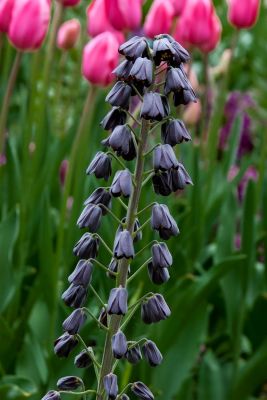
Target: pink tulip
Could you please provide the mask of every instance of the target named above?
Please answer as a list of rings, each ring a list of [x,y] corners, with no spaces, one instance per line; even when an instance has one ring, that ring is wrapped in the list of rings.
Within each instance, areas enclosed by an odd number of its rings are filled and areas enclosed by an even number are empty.
[[[1,0],[0,3],[0,32],[7,33],[9,28],[9,25],[11,20],[12,12],[14,4],[14,0]]]
[[[80,34],[81,26],[79,20],[75,19],[71,19],[63,23],[59,29],[57,35],[57,44],[58,48],[60,48],[64,50],[68,50],[74,47],[78,39]]]
[[[50,17],[50,0],[18,0],[20,1],[15,1],[8,33],[9,41],[18,49],[24,51],[32,51],[41,47],[47,33]]]
[[[142,0],[105,0],[106,7],[107,13],[109,20],[113,27],[117,30],[135,30],[140,27],[141,22],[142,14]]]
[[[61,3],[62,3],[64,7],[71,7],[75,6],[79,3],[80,3],[81,0],[57,0]]]
[[[111,24],[108,18],[107,13],[106,7],[105,0],[93,0],[87,9],[87,29],[88,35],[93,37],[103,32],[108,31],[112,32],[116,35],[118,40],[120,44],[124,42],[124,37],[122,33],[116,30]]]
[[[180,16],[182,13],[185,7],[186,3],[187,0],[171,0],[174,10],[174,15],[176,16]]]
[[[260,0],[228,0],[228,19],[230,23],[239,29],[246,28],[251,28],[256,22],[258,17],[260,4]]]
[[[95,37],[85,46],[83,51],[82,70],[83,75],[87,80],[96,85],[105,86],[109,85],[114,78],[112,72],[118,64],[119,60],[118,46],[119,46],[118,40],[114,34],[110,32],[104,32],[99,35]]]
[[[152,5],[147,15],[144,26],[144,31],[147,36],[152,38],[156,35],[163,33],[169,33],[171,28],[172,22],[174,15],[174,8],[171,0],[155,0]]]
[[[214,12],[212,17],[211,26],[211,35],[208,41],[205,43],[199,46],[201,51],[202,50],[204,53],[208,53],[214,50],[217,46],[219,42],[220,41],[222,28],[220,20],[216,13]]]

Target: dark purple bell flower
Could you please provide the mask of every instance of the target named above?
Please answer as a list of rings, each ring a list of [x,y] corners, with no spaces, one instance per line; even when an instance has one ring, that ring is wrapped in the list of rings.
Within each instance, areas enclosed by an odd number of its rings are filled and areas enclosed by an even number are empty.
[[[165,300],[161,294],[154,294],[154,295],[144,302],[142,303],[141,310],[141,317],[143,321],[145,324],[149,324],[156,323],[162,320],[164,320],[170,316],[171,312]]]
[[[133,160],[136,156],[136,151],[131,131],[127,125],[117,125],[119,126],[115,127],[110,136],[106,139],[102,141],[102,144],[106,146],[110,146],[117,154],[119,156],[128,161],[129,161]]]
[[[61,297],[67,306],[75,308],[78,308],[83,306],[87,298],[88,289],[84,287],[85,286],[71,284],[67,290],[63,293]]]
[[[87,199],[84,203],[86,206],[90,204],[99,205],[101,208],[103,216],[104,214],[105,216],[107,212],[106,208],[110,208],[111,202],[111,195],[108,190],[107,190],[103,188],[97,188]],[[104,206],[106,207],[101,207]]]
[[[148,265],[148,274],[151,281],[153,283],[157,285],[160,285],[165,283],[169,280],[170,276],[169,272],[167,268],[161,268],[156,266],[155,267],[151,261]]]
[[[114,258],[112,258],[112,259],[108,266],[108,271],[109,271],[111,272],[107,272],[107,276],[112,279],[114,279],[117,277],[111,273],[117,273],[118,271],[118,260],[117,260]]]
[[[169,170],[173,168],[175,169],[178,168],[179,163],[178,162],[176,156],[172,147],[168,144],[158,145],[154,150],[153,155],[153,166],[156,172],[157,171],[159,170],[164,171]]]
[[[147,56],[149,51],[147,41],[145,37],[134,36],[124,43],[119,47],[119,53],[123,55],[128,59],[130,60],[134,60],[138,58],[138,57],[142,57]]]
[[[122,331],[118,331],[117,333],[112,336],[112,350],[114,358],[119,359],[120,359],[125,356],[125,355],[127,351],[127,340],[125,335]]]
[[[80,258],[96,258],[97,254],[98,254],[99,244],[99,239],[94,237],[89,233],[85,233],[76,244],[74,247],[73,251],[74,255]]]
[[[165,240],[167,240],[172,236],[176,236],[179,234],[179,230],[175,220],[174,219],[171,215],[167,206],[163,204],[159,204],[157,203],[153,206],[152,211],[151,223],[152,229],[153,229],[158,231],[161,238]]]
[[[108,315],[109,314],[124,315],[126,314],[128,309],[127,302],[128,296],[127,289],[122,287],[122,286],[117,287],[119,288],[113,288],[110,293],[107,308]]]
[[[125,357],[129,363],[134,364],[134,365],[138,363],[142,358],[141,350],[139,345],[137,344],[138,345],[130,346],[129,347],[125,355]]]
[[[107,327],[108,327],[108,322],[107,311],[105,307],[102,307],[102,308],[99,315],[98,320],[101,324]]]
[[[167,62],[173,66],[179,66],[182,62],[187,62],[190,58],[189,54],[186,49],[185,49],[170,36],[171,35],[160,35],[156,36],[153,45],[153,55],[155,62],[157,66],[162,62]]]
[[[78,308],[71,313],[68,318],[64,321],[62,325],[63,329],[69,333],[69,334],[74,335],[78,333],[85,322],[87,318],[87,317],[84,310],[80,308]]]
[[[126,112],[118,107],[113,107],[100,123],[101,127],[105,130],[113,130],[117,125],[121,125],[125,124],[126,120],[127,120],[127,116]]]
[[[117,396],[118,392],[117,376],[115,374],[111,373],[105,376],[104,376],[103,380],[105,391],[109,400],[115,400]]]
[[[126,83],[122,81],[119,81],[115,83],[115,84],[108,94],[105,100],[111,104],[112,106],[116,106],[120,107],[124,109],[128,109],[129,108],[129,104],[132,91],[132,87]]]
[[[81,259],[77,264],[73,272],[69,275],[68,280],[69,282],[74,284],[75,285],[82,285],[85,287],[87,287],[91,281],[93,269],[93,265],[87,260]]]
[[[41,400],[59,400],[61,399],[60,394],[59,392],[53,390],[49,391],[44,397],[43,396]]]
[[[75,357],[74,364],[77,368],[88,368],[92,363],[92,361],[89,355],[87,350],[83,350]]]
[[[154,342],[150,340],[149,340],[145,342],[146,343],[142,346],[142,350],[144,357],[152,367],[158,366],[162,362],[163,358],[161,353],[160,351]]]
[[[121,195],[125,197],[130,197],[132,190],[132,179],[130,171],[126,169],[127,170],[121,170],[117,171],[113,179],[110,190],[112,196],[117,197],[121,196]]]
[[[147,92],[144,96],[140,114],[141,118],[143,118],[149,120],[155,120],[160,121],[164,118],[168,116],[170,112],[170,108],[169,106],[168,99],[164,96],[158,93],[151,92]]]
[[[114,74],[115,74],[118,79],[126,81],[129,77],[131,69],[132,69],[133,63],[132,61],[126,59],[115,68],[112,72]]]
[[[189,61],[190,57],[190,56],[187,50],[176,41],[174,40],[171,42],[172,48],[174,51],[174,56],[170,63],[171,65],[176,67],[181,66],[181,63],[185,63]]]
[[[104,152],[98,151],[100,152],[97,152],[94,158],[88,167],[86,171],[87,175],[95,173],[96,178],[103,178],[107,181],[111,175],[112,171],[111,166],[111,157],[104,153]]]
[[[57,385],[58,389],[66,391],[70,391],[75,390],[84,385],[82,379],[76,376],[67,376],[61,378],[57,381]]]
[[[134,233],[134,237],[133,242],[136,243],[141,240],[142,240],[142,232],[140,229],[138,232],[138,230],[140,227],[141,226],[138,218],[136,218],[134,222],[133,233]],[[117,230],[116,235],[124,229],[122,225],[119,225],[118,229]],[[126,218],[125,217],[121,220],[121,221],[123,225],[126,222]]]
[[[152,262],[155,267],[163,268],[167,268],[171,266],[173,262],[173,259],[171,254],[166,244],[162,242],[153,245],[151,250],[152,252]]]
[[[184,121],[178,120],[177,119],[163,124],[161,128],[161,137],[163,142],[172,146],[174,146],[183,142],[184,141],[190,141],[191,137],[186,128],[183,122]]]
[[[190,89],[183,89],[174,93],[173,96],[174,105],[177,107],[177,106],[182,105],[187,105],[191,102],[197,102],[196,94],[192,88],[188,88]]]
[[[97,205],[89,204],[84,208],[84,209],[78,219],[77,224],[80,228],[88,228],[92,233],[96,232],[99,228],[101,223],[102,211],[101,207]]]
[[[174,192],[178,190],[183,190],[186,186],[187,185],[191,184],[192,185],[193,183],[188,173],[184,167],[183,164],[179,163],[178,168],[179,169],[173,170],[170,172],[171,178],[171,183],[172,189]]]
[[[155,193],[163,196],[167,196],[171,194],[172,192],[172,187],[171,176],[168,170],[164,172],[158,173],[153,176],[152,179],[153,186]]]
[[[54,341],[54,351],[57,356],[61,358],[67,358],[71,351],[76,347],[78,343],[78,339],[74,336],[70,334],[66,332]]]
[[[154,397],[152,393],[148,387],[143,383],[139,381],[138,381],[134,383],[133,384],[131,387],[132,392],[140,399],[143,400],[154,400]]]
[[[174,68],[170,67],[167,72],[166,77],[166,79],[164,89],[164,94],[167,95],[171,92],[178,92],[182,90],[192,90],[191,84],[189,82],[185,74],[181,69],[182,68]]]
[[[128,258],[133,258],[135,254],[134,249],[133,243],[133,239],[131,234],[128,230],[124,229],[123,231],[119,232],[118,233],[115,238],[113,251],[114,257],[118,259],[125,258],[130,259]]]
[[[131,78],[139,82],[141,82],[147,87],[151,85],[153,77],[153,65],[151,61],[147,58],[138,57],[135,61],[131,69],[130,74]]]

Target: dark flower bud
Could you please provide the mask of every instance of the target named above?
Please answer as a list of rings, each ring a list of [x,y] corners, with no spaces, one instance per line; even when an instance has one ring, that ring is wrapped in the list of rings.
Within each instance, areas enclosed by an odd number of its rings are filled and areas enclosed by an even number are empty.
[[[155,170],[155,171],[162,170],[162,171],[169,170],[172,168],[178,168],[178,164],[179,164],[177,160],[174,152],[172,147],[168,144],[158,145],[154,150],[153,157],[153,166]]]
[[[41,400],[59,400],[61,399],[60,394],[59,392],[53,390],[49,391],[44,397],[43,396]]]
[[[117,154],[117,155],[122,157],[126,160],[128,161],[133,160],[136,156],[136,151],[132,135],[130,130],[128,126],[126,125],[117,125],[119,126],[115,127],[110,136],[101,143],[106,146],[110,146]]]
[[[113,130],[117,125],[121,125],[125,124],[126,120],[127,120],[127,116],[126,112],[118,107],[113,107],[111,110],[104,118],[101,122],[100,124],[103,129],[106,130]]]
[[[104,376],[103,380],[104,386],[107,396],[109,400],[115,400],[117,396],[118,392],[117,376],[115,374],[111,373],[105,376]]]
[[[145,37],[134,36],[119,47],[119,53],[125,56],[127,59],[134,60],[139,57],[143,57],[148,55],[148,45]]]
[[[89,355],[87,350],[84,350],[81,352],[75,357],[74,364],[77,368],[88,368],[92,363],[92,361]]]
[[[149,324],[158,322],[165,319],[170,316],[171,312],[165,300],[161,294],[154,294],[154,295],[144,302],[142,303],[141,310],[141,317],[144,323]]]
[[[111,273],[117,273],[118,271],[118,260],[117,260],[114,258],[113,257],[110,263],[109,262],[108,268],[109,272],[107,272],[107,276],[112,279],[113,279],[117,278]],[[128,277],[130,273],[130,264],[128,267]],[[117,232],[119,233],[118,230]]]
[[[197,99],[195,94],[192,88],[188,88],[190,89],[184,89],[174,93],[173,98],[174,104],[176,107],[180,105],[187,105],[191,102],[197,102]]]
[[[98,151],[100,152],[97,152],[94,158],[87,169],[86,172],[87,175],[94,173],[97,179],[98,178],[103,178],[107,181],[111,175],[112,170],[111,169],[111,158],[103,152]]]
[[[133,232],[134,234],[134,240],[133,238],[134,244],[142,239],[142,232],[140,229],[138,232],[138,230],[140,227],[140,223],[137,217],[134,222]],[[119,226],[117,230],[116,235],[123,231],[123,225],[121,225],[126,223],[126,218],[124,217],[121,221],[122,224]],[[129,272],[130,274],[130,271]]]
[[[140,399],[143,400],[154,400],[154,397],[152,393],[148,387],[143,383],[139,381],[134,383],[133,384],[131,387],[132,392]]]
[[[133,62],[126,59],[115,68],[112,72],[114,74],[115,74],[118,79],[122,80],[126,80],[129,78],[130,72],[132,68],[133,64]]]
[[[58,389],[68,391],[74,390],[79,388],[79,387],[83,386],[83,382],[81,378],[74,376],[65,376],[67,377],[63,377],[58,380],[57,385]]]
[[[57,356],[61,358],[67,358],[70,353],[77,345],[78,343],[78,339],[74,336],[70,335],[70,334],[66,332],[54,341],[54,351]]]
[[[193,184],[191,178],[184,167],[183,164],[179,163],[178,169],[176,170],[171,171],[171,180],[172,190],[174,191],[178,190],[182,190],[187,186],[185,185]]]
[[[126,354],[127,350],[127,340],[125,335],[122,331],[118,331],[117,333],[112,336],[112,349],[114,358],[119,359],[121,359]]]
[[[162,242],[153,245],[151,251],[152,249],[152,262],[155,267],[163,268],[167,268],[172,265],[173,259],[171,254],[166,244]]]
[[[70,334],[74,335],[78,333],[85,322],[87,318],[87,317],[83,309],[79,308],[75,310],[69,315],[69,317],[63,322],[62,326],[64,330],[65,331],[66,331]]]
[[[130,76],[137,81],[141,81],[147,87],[151,85],[153,77],[153,66],[152,62],[148,58],[144,58],[138,57],[135,61],[130,72]]]
[[[121,170],[117,171],[112,182],[110,190],[111,194],[115,197],[118,197],[122,195],[125,197],[129,197],[131,195],[132,189],[132,180],[131,173],[127,169],[125,170]]]
[[[97,188],[88,198],[84,203],[84,205],[94,204],[95,205],[99,205],[101,208],[103,216],[104,214],[105,216],[107,212],[106,208],[110,208],[111,200],[111,194],[106,189],[102,188]]]
[[[132,87],[126,83],[122,81],[119,81],[115,83],[115,84],[108,94],[105,100],[111,104],[112,106],[116,106],[120,107],[124,109],[128,109],[131,95],[132,91]]]
[[[87,260],[79,260],[73,272],[69,275],[68,280],[69,282],[74,284],[75,285],[82,285],[85,287],[87,287],[91,281],[93,269],[93,265]]]
[[[90,204],[85,207],[80,216],[78,219],[77,224],[80,228],[88,228],[91,232],[95,232],[99,229],[101,221],[102,214],[102,210],[100,206],[91,204]]]
[[[99,315],[98,320],[101,324],[107,327],[108,327],[108,322],[107,311],[105,307],[102,307],[102,308]]]
[[[163,196],[167,196],[171,194],[172,192],[172,187],[171,176],[169,172],[168,171],[166,172],[158,173],[153,176],[152,179],[153,186],[155,193]]]
[[[83,306],[86,300],[88,291],[87,290],[84,286],[71,284],[67,290],[63,293],[61,297],[67,306],[75,308],[79,308],[79,307]]]
[[[153,283],[157,285],[160,285],[167,282],[168,281],[170,277],[169,272],[167,268],[162,268],[154,266],[152,262],[151,261],[148,265],[148,274],[151,281]]]
[[[192,90],[191,84],[189,82],[184,72],[179,68],[172,68],[172,67],[168,69],[166,76],[166,80],[164,88],[164,92],[166,96],[167,95],[171,92],[178,92],[181,90]]]
[[[150,366],[154,367],[160,364],[162,364],[161,363],[163,359],[162,355],[160,351],[154,342],[150,340],[148,340],[142,347],[143,355],[150,365]]]
[[[184,141],[190,141],[191,137],[186,128],[184,124],[181,120],[173,120],[171,121],[163,124],[161,130],[161,137],[163,142],[172,146],[174,146],[183,142]]]
[[[176,41],[175,40],[171,40],[171,44],[172,48],[174,51],[174,57],[170,64],[173,66],[179,66],[182,64],[180,63],[185,63],[190,60],[190,56],[187,50]],[[170,41],[170,38],[173,39],[168,35]]]
[[[165,34],[161,35],[155,37],[153,44],[153,54],[156,65],[160,65],[161,61],[166,62],[174,66],[179,66],[181,63],[186,62],[190,59],[189,53],[177,42],[169,35]]]
[[[89,233],[85,233],[76,244],[74,247],[73,251],[74,255],[80,258],[94,258],[97,256],[99,247],[99,239],[94,237]]]
[[[163,204],[158,204],[158,203],[153,206],[152,211],[151,225],[153,229],[158,231],[161,238],[165,240],[168,240],[171,236],[175,236],[179,234],[179,230],[177,225],[174,219],[171,215],[167,206]]]
[[[168,116],[170,112],[170,109],[168,101],[166,97],[158,93],[151,92],[147,92],[144,96],[140,114],[141,118],[143,118],[149,120],[155,120],[160,121],[164,118]]]
[[[130,259],[128,258],[133,258],[135,253],[134,254],[133,240],[132,236],[128,230],[123,230],[116,235],[114,243],[114,250],[113,248],[114,257],[118,259],[125,258]]]
[[[107,309],[108,314],[125,315],[127,312],[128,308],[127,304],[128,294],[126,289],[121,286],[117,287],[119,288],[113,288],[110,293],[108,302]]]
[[[142,358],[141,350],[139,345],[137,343],[137,345],[129,347],[126,354],[125,353],[125,358],[127,359],[129,363],[134,364],[134,365],[138,363]]]
[[[121,399],[122,400],[130,400],[130,399],[126,394],[122,394]]]

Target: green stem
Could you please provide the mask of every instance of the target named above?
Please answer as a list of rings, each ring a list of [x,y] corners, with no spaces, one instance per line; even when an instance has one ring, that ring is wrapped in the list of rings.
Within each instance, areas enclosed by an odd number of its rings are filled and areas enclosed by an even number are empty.
[[[89,309],[85,307],[83,307],[83,310],[88,313],[89,317],[90,315],[92,319],[96,321],[98,325],[100,325],[101,328],[107,331],[109,331],[109,329],[99,321]]]
[[[150,258],[144,262],[141,267],[140,267],[128,278],[127,283],[128,284],[141,272],[144,268],[152,259],[153,258]]]
[[[97,360],[95,358],[92,350],[89,349],[91,348],[88,348],[86,344],[82,338],[78,333],[77,335],[76,335],[79,340],[88,354],[92,361],[95,366],[99,369],[101,368],[101,366]],[[96,375],[98,376],[98,371]]]
[[[91,284],[90,285],[90,289],[94,294],[102,306],[104,307],[106,306],[104,302],[98,294],[97,292]]]

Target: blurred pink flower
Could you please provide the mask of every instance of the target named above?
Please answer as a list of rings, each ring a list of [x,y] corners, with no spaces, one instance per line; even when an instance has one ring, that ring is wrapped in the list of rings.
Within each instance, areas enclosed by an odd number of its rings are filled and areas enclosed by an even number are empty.
[[[62,3],[64,7],[71,7],[75,6],[80,3],[81,0],[57,0],[61,3]]]
[[[251,28],[256,22],[258,17],[260,4],[260,0],[228,0],[228,19],[230,23],[234,26],[239,29],[246,28]]]
[[[152,5],[146,17],[144,25],[144,31],[147,36],[152,38],[156,35],[163,33],[169,33],[171,28],[172,23],[174,16],[174,8],[171,0],[155,0]]]
[[[66,177],[68,172],[69,166],[69,160],[65,159],[61,162],[59,170],[59,179],[62,189],[64,186]]]
[[[114,78],[112,72],[118,64],[119,58],[118,48],[119,44],[117,38],[113,33],[109,32],[104,32],[99,35],[95,37],[85,46],[83,51],[82,70],[83,75],[87,80],[96,85],[105,86],[109,85]]]
[[[78,19],[72,19],[63,23],[60,27],[57,34],[57,44],[58,48],[60,48],[64,50],[68,50],[74,47],[78,40],[80,33],[81,27],[80,23]]]
[[[24,51],[32,51],[41,47],[47,33],[50,19],[50,0],[18,0],[20,1],[15,1],[8,33],[9,41],[18,49]]]
[[[204,52],[204,53],[208,53],[214,50],[217,46],[220,41],[222,28],[221,22],[219,18],[215,12],[214,12],[212,16],[211,23],[211,35],[208,41],[203,44],[199,46],[200,50]]]
[[[258,173],[257,169],[253,166],[251,164],[246,170],[239,183],[238,182],[237,191],[237,197],[240,203],[243,201],[249,181],[251,180],[255,182],[258,180]],[[237,176],[240,170],[238,166],[236,165],[232,165],[228,173],[228,180],[231,181]]]
[[[142,0],[105,0],[106,8],[108,17],[110,22],[116,30],[131,30],[131,31],[135,30],[139,27],[141,23],[142,13]]]
[[[173,4],[174,11],[174,15],[176,16],[180,16],[182,13],[185,7],[187,0],[171,0],[172,6]]]
[[[1,0],[0,3],[0,32],[8,33],[9,26],[11,19],[14,2],[14,0]]]

